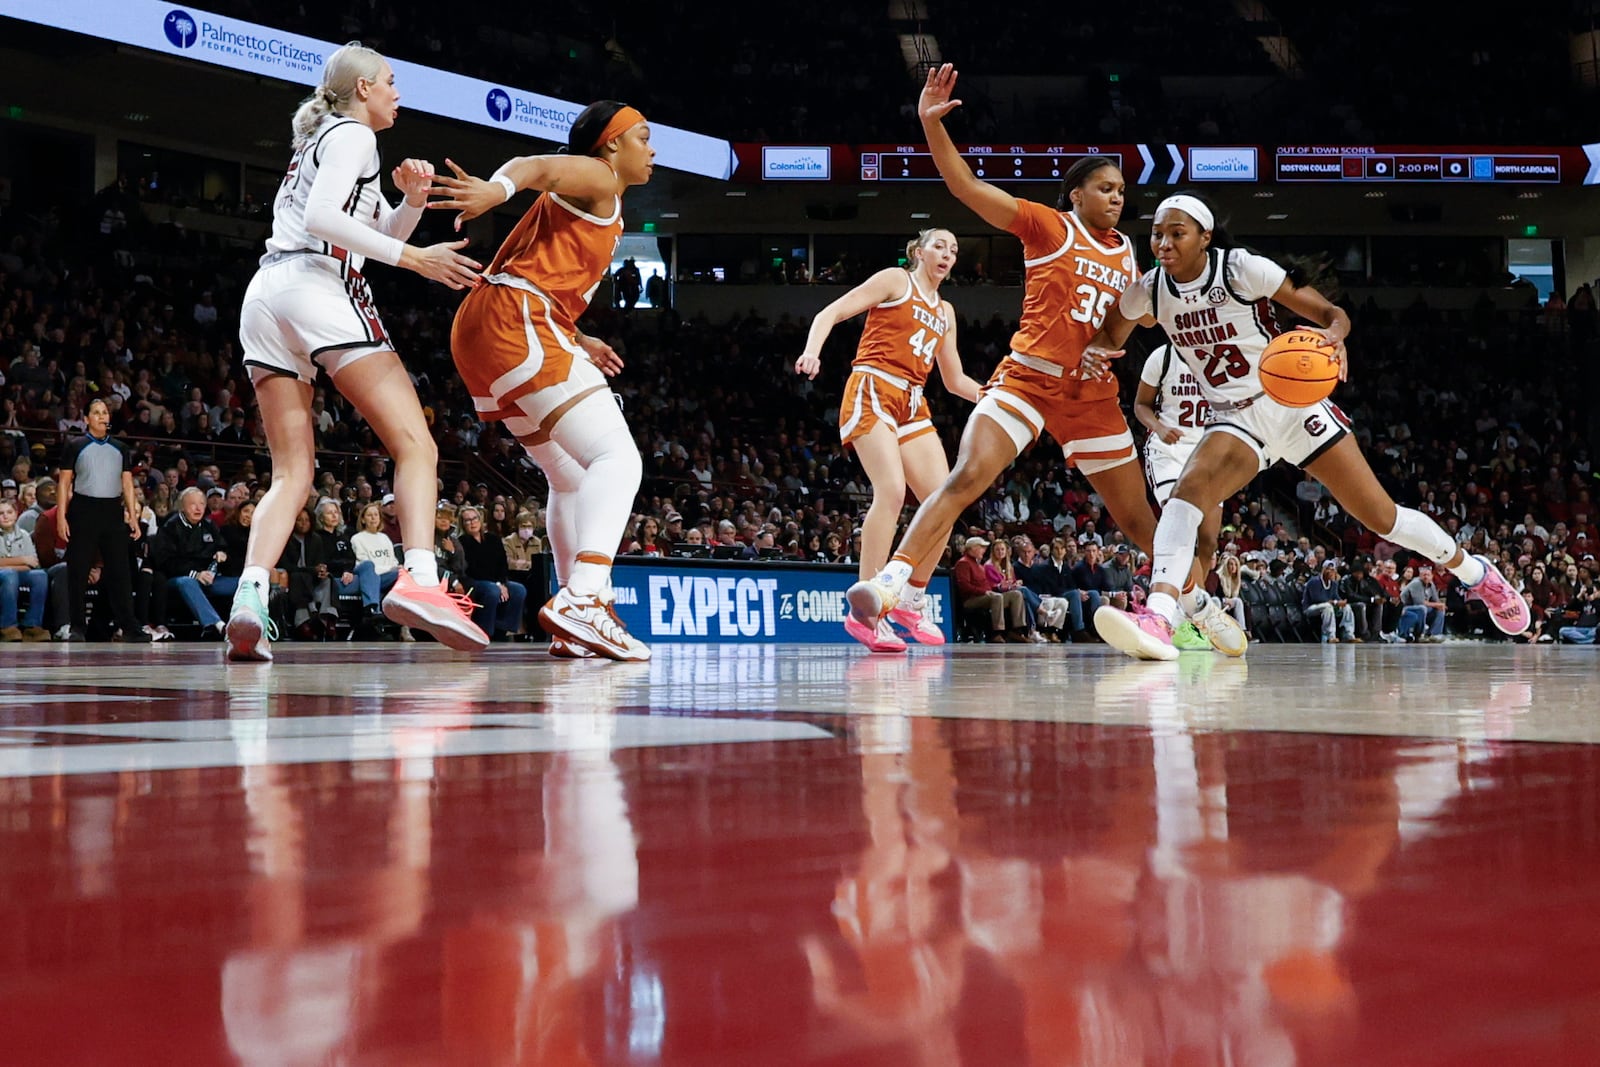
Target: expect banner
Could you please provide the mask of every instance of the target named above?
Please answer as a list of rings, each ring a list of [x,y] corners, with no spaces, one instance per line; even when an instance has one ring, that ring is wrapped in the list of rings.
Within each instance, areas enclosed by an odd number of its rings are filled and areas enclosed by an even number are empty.
[[[632,633],[647,642],[740,643],[852,643],[842,624],[847,610],[844,594],[859,576],[855,566],[775,561],[706,560],[618,556],[611,576],[616,593],[615,611]],[[953,642],[950,579],[941,573],[930,582],[924,615]]]

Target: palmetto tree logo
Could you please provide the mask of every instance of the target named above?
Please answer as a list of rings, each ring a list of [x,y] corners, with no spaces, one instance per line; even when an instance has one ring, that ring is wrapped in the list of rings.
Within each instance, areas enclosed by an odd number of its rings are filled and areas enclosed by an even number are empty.
[[[174,47],[186,49],[194,45],[197,39],[197,25],[195,19],[187,12],[181,9],[174,9],[166,15],[163,25],[165,36]]]
[[[509,119],[512,108],[512,102],[507,91],[496,87],[488,93],[485,100],[486,109],[491,117],[498,122],[504,122]]]

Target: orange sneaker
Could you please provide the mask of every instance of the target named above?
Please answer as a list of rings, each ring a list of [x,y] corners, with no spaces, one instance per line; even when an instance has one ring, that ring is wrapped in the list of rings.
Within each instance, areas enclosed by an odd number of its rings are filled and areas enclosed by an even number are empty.
[[[480,651],[490,644],[488,636],[470,619],[476,605],[467,595],[449,593],[443,580],[438,587],[425,587],[417,583],[403,567],[394,585],[381,603],[384,616],[399,625],[422,629],[446,646],[461,651]]]
[[[559,636],[569,644],[579,645],[600,656],[622,661],[645,661],[651,658],[651,649],[630,634],[610,605],[595,595],[576,595],[564,587],[540,609],[539,620],[542,627],[553,636]]]

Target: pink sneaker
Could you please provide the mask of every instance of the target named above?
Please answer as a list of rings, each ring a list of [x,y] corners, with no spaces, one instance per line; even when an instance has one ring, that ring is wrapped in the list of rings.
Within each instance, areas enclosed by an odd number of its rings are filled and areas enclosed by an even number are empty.
[[[449,593],[443,580],[438,587],[425,587],[417,583],[403,567],[394,585],[382,602],[383,614],[398,625],[422,629],[446,646],[461,651],[480,651],[489,645],[489,638],[471,619],[471,614],[476,606],[469,596]]]
[[[1122,611],[1109,606],[1101,606],[1094,615],[1095,630],[1110,645],[1137,659],[1169,661],[1179,659],[1180,653],[1173,643],[1174,632],[1170,623],[1160,615],[1152,613],[1134,614]]]
[[[898,596],[887,582],[876,578],[856,582],[847,590],[846,597],[850,616],[864,629],[875,629],[879,621],[898,605]]]
[[[921,645],[937,646],[945,644],[946,640],[942,631],[924,616],[922,611],[898,605],[887,613],[888,620],[905,630],[908,636]]]
[[[1506,634],[1514,636],[1524,632],[1531,626],[1531,613],[1525,600],[1509,583],[1494,564],[1484,556],[1476,555],[1476,559],[1484,566],[1485,574],[1478,584],[1466,588],[1466,595],[1477,598],[1485,604],[1496,626]]]
[[[907,649],[906,642],[895,634],[886,617],[879,620],[877,627],[867,627],[855,619],[853,615],[847,614],[844,623],[847,633],[873,652],[892,653],[905,653]]]

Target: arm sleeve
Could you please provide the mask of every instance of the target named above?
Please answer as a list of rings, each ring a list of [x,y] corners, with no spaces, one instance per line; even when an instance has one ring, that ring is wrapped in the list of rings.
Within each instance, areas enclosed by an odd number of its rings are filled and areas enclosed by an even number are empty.
[[[380,217],[376,228],[382,233],[402,242],[409,240],[426,210],[426,206],[412,207],[402,198],[398,205],[392,206],[388,203],[387,198],[380,195]]]
[[[305,226],[311,235],[368,258],[391,265],[398,264],[404,242],[364,224],[344,212],[343,207],[363,175],[364,165],[375,153],[375,134],[360,123],[346,123],[324,135],[317,172],[305,206]]]

